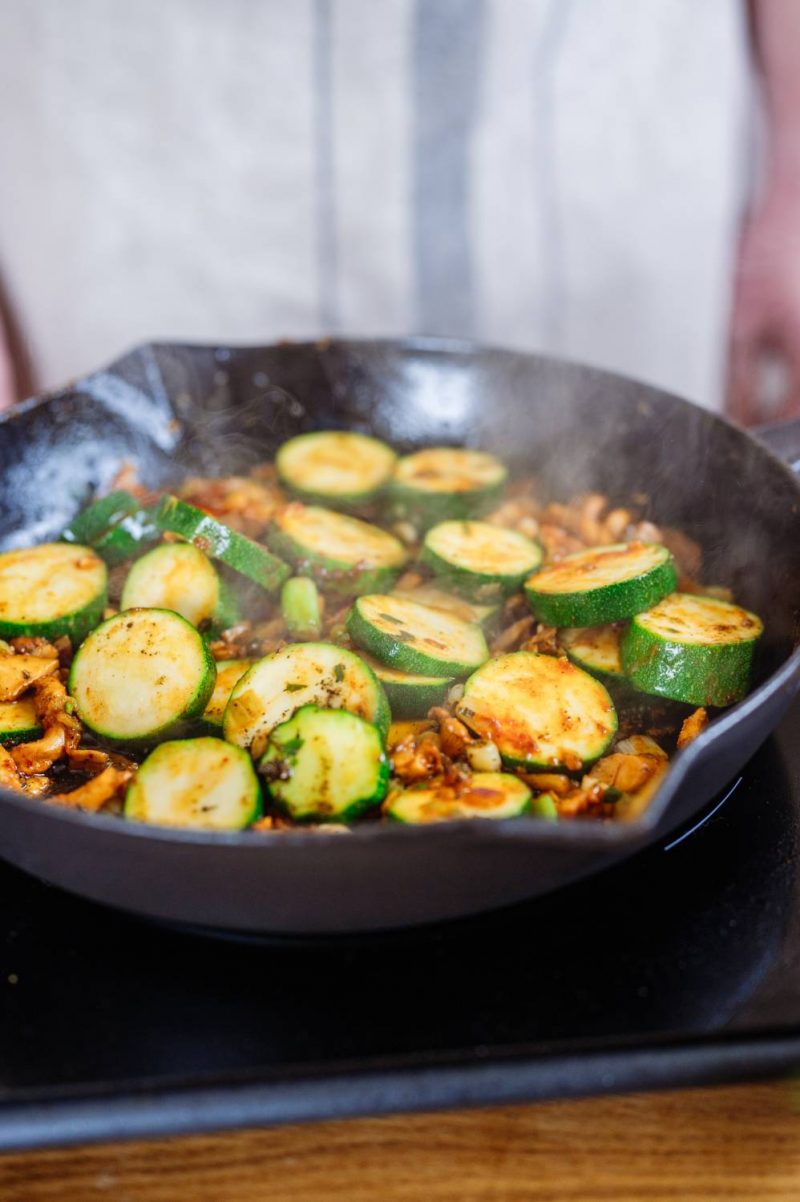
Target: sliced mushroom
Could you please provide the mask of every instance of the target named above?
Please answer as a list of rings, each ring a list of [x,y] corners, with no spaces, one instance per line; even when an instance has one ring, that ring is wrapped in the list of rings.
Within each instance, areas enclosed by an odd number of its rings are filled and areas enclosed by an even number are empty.
[[[438,736],[433,730],[424,733],[418,738],[409,738],[396,745],[390,754],[393,775],[404,781],[411,781],[427,779],[442,773],[444,766],[444,759]]]
[[[55,645],[45,638],[37,636],[20,636],[10,640],[10,644],[16,655],[26,654],[49,659],[58,659],[58,651]]]
[[[54,794],[48,800],[55,804],[96,812],[103,808],[107,803],[118,796],[131,779],[133,772],[129,770],[122,770],[110,765],[85,784],[68,793]]]
[[[446,709],[434,706],[429,715],[438,725],[440,746],[445,755],[452,759],[456,759],[463,756],[468,746],[475,741],[465,725],[458,719],[453,717]]]
[[[9,656],[0,656],[0,701],[6,702],[16,700],[31,688],[36,681],[56,673],[59,665],[57,657],[51,658],[43,658],[37,655],[27,654],[17,654]]]
[[[6,748],[0,747],[0,787],[11,789],[17,791],[23,791],[24,786],[15,762],[10,753]]]
[[[78,746],[82,733],[82,728],[79,720],[71,711],[73,704],[66,691],[65,684],[56,676],[50,676],[36,682],[33,689],[34,703],[38,719],[46,731],[53,725],[58,724],[65,730],[65,749],[70,750]]]
[[[11,749],[11,755],[19,771],[26,775],[40,774],[49,770],[55,762],[61,758],[65,750],[65,729],[57,723],[47,729],[40,739],[27,743],[22,743]]]

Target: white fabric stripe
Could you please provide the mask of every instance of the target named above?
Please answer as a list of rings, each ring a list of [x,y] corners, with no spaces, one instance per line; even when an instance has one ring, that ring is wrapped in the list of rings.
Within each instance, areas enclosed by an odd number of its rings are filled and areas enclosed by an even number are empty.
[[[475,147],[473,215],[482,306],[480,335],[489,340],[566,355],[647,379],[711,405],[721,402],[721,370],[745,141],[742,126],[747,84],[741,5],[722,0],[635,4],[622,0],[493,0],[482,121]],[[555,12],[564,23],[556,38],[552,33]]]
[[[0,259],[19,307],[23,327],[37,331],[35,347],[43,380],[50,385],[103,362],[135,341],[153,337],[259,341],[317,334],[317,269],[314,228],[312,29],[310,0],[225,0],[139,0],[134,4],[109,4],[104,0],[33,0],[0,7],[0,48],[14,46],[13,96],[4,95],[6,119],[0,123],[0,169],[14,184],[1,190]],[[78,303],[65,306],[65,282]],[[4,55],[3,74],[13,66]]]
[[[316,234],[319,298],[319,319],[322,329],[333,332],[338,331],[338,288],[336,226],[336,202],[334,176],[332,65],[332,0],[314,0],[314,107],[316,183]]]
[[[492,0],[488,13],[480,115],[472,146],[472,215],[479,335],[488,342],[535,347],[543,342],[544,321],[539,284],[542,251],[539,243],[538,196],[534,174],[535,142],[532,122],[534,53],[552,0]]]
[[[412,322],[413,286],[411,234],[410,60],[412,4],[407,0],[338,0],[333,11],[333,73],[335,180],[337,207],[338,305],[341,330],[376,336],[408,331]]]
[[[631,5],[628,0],[603,0],[606,20],[597,20],[596,5],[578,0],[571,28],[556,69],[555,105],[564,246],[566,311],[563,325],[564,349],[570,356],[626,371],[716,408],[722,404],[722,368],[726,338],[727,301],[732,283],[735,230],[740,204],[738,160],[745,143],[743,123],[746,79],[742,23],[745,6],[725,0],[672,0],[654,12],[650,5]]]

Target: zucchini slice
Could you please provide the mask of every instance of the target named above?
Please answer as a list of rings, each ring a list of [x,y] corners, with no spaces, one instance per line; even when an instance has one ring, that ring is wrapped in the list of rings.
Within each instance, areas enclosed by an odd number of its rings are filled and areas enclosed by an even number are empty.
[[[116,490],[88,504],[67,524],[61,535],[62,541],[82,545],[94,545],[97,539],[106,533],[108,529],[127,516],[137,513],[141,507],[140,502],[130,493],[124,490]]]
[[[530,606],[540,621],[556,627],[595,626],[630,617],[649,608],[675,588],[677,579],[674,563],[668,548],[657,544],[631,543],[592,548],[574,553],[542,569],[525,584],[525,592]]]
[[[757,615],[731,603],[705,596],[674,593],[646,612],[635,616],[622,639],[621,650],[623,667],[632,684],[641,691],[698,706],[726,706],[738,701],[746,694],[755,644],[763,632],[763,625]]]
[[[435,677],[404,672],[384,664],[362,651],[361,656],[373,670],[385,690],[391,709],[393,718],[412,718],[425,717],[432,707],[443,705],[449,690],[455,682],[455,677]]]
[[[390,767],[381,736],[376,727],[353,713],[309,704],[303,706],[288,720],[273,729],[265,752],[259,763],[259,771],[267,780],[270,796],[278,807],[297,822],[349,822],[382,801],[387,791]]]
[[[530,652],[520,651],[493,658],[467,680],[463,697],[456,707],[456,715],[478,734],[495,742],[506,766],[576,772],[604,755],[617,730],[617,717],[611,697],[600,682],[566,659]]]
[[[251,749],[256,757],[263,752],[268,735],[275,727],[288,720],[297,709],[310,703],[354,713],[375,725],[385,739],[391,718],[389,706],[384,690],[370,667],[352,652],[333,644],[323,643],[296,643],[289,644],[255,663],[234,687],[225,711],[223,725],[225,738],[236,745]]]
[[[556,801],[552,794],[548,793],[542,793],[534,797],[531,803],[530,812],[536,817],[548,822],[559,822],[559,816]]]
[[[480,521],[452,520],[440,523],[429,530],[425,537],[421,560],[430,567],[443,586],[478,601],[496,600],[517,590],[526,578],[540,567],[543,554],[540,547],[520,533]]]
[[[42,733],[42,728],[37,717],[35,705],[31,698],[23,697],[16,701],[0,702],[0,743],[6,746],[17,743],[37,739]]]
[[[322,610],[318,590],[313,580],[308,577],[292,577],[283,586],[281,593],[281,609],[283,620],[290,635],[296,639],[319,640],[322,627]]]
[[[240,749],[213,736],[164,742],[150,754],[141,766],[127,790],[124,809],[125,818],[158,826],[217,831],[236,831],[248,826],[260,816],[262,807],[261,787],[250,757]]]
[[[287,565],[264,547],[196,507],[172,495],[163,498],[156,512],[155,520],[160,530],[178,535],[206,555],[223,563],[249,580],[269,592],[277,591],[290,574]]]
[[[216,662],[216,678],[213,691],[202,717],[203,722],[213,729],[212,733],[221,732],[223,721],[224,712],[232,691],[234,687],[242,677],[256,661],[252,659],[234,659]]]
[[[443,781],[423,782],[391,795],[384,810],[389,818],[405,824],[423,824],[464,819],[504,819],[513,818],[529,812],[531,805],[531,789],[518,777],[503,773],[475,773],[469,778],[452,786]]]
[[[492,626],[501,613],[501,606],[499,602],[487,603],[478,603],[450,593],[432,584],[425,583],[410,589],[394,589],[390,595],[412,600],[435,609],[440,609],[459,617],[465,621],[477,623],[486,629]]]
[[[282,484],[299,500],[345,510],[359,508],[373,501],[392,475],[396,460],[396,453],[383,442],[360,433],[337,431],[319,431],[297,436],[284,443],[277,452],[275,463]]]
[[[619,684],[626,679],[622,666],[620,648],[622,628],[614,623],[600,626],[579,628],[566,628],[559,631],[558,636],[559,643],[572,662],[604,680]]]
[[[127,491],[118,490],[93,502],[81,511],[65,528],[61,536],[62,541],[90,545],[110,567],[131,558],[159,541],[160,533],[154,522],[151,510],[144,509],[136,498]]]
[[[107,602],[107,570],[102,560],[88,546],[54,543],[0,554],[0,637],[42,636],[52,640],[66,634],[77,644],[100,620]]]
[[[135,562],[129,572],[121,595],[121,609],[144,608],[168,609],[177,613],[197,627],[211,625],[223,630],[238,621],[239,611],[235,598],[205,554],[188,543],[166,543],[154,549]]]
[[[183,720],[201,716],[212,693],[216,676],[215,663],[202,637],[193,626],[176,612],[160,609],[132,609],[107,619],[88,636],[73,661],[69,677],[69,691],[82,721],[99,736],[119,742],[151,742],[177,727]]]
[[[92,541],[92,546],[110,567],[142,554],[160,541],[161,532],[155,523],[153,509],[137,509],[136,512],[126,515]]]
[[[388,665],[413,674],[443,677],[464,677],[489,658],[489,651],[481,627],[455,616],[397,595],[374,594],[357,598],[346,619],[347,632],[356,644]]]
[[[320,507],[295,502],[286,506],[276,517],[267,539],[275,552],[292,563],[297,575],[312,576],[323,589],[347,595],[377,591],[391,586],[407,560],[407,553],[401,542],[392,535],[376,526],[357,518]]]
[[[492,454],[461,448],[442,447],[425,449],[403,457],[397,463],[389,488],[390,509],[394,520],[405,520],[422,530],[447,518],[465,519],[484,513],[497,502],[505,486],[508,473],[503,463]]]

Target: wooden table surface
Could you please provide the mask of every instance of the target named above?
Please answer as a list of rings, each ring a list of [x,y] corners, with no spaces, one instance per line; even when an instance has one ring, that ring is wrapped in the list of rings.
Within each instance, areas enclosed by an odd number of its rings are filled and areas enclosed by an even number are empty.
[[[796,1202],[800,1195],[800,1085],[785,1082],[744,1086],[355,1121],[15,1155],[0,1158],[0,1199],[4,1202],[244,1202],[476,1202],[487,1198],[495,1202],[679,1202],[754,1200],[764,1202]]]

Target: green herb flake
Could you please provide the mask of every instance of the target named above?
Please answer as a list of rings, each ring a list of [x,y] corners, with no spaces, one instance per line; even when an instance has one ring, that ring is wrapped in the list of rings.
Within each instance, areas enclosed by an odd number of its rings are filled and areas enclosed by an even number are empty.
[[[296,756],[304,744],[304,739],[298,735],[286,742],[277,744],[282,754],[288,757]]]
[[[337,663],[334,668],[334,677],[337,682],[340,683],[344,680],[345,672],[345,665],[342,663]]]
[[[284,691],[287,693],[294,693],[299,691],[306,687],[304,683],[293,683],[289,682],[284,687]]]

